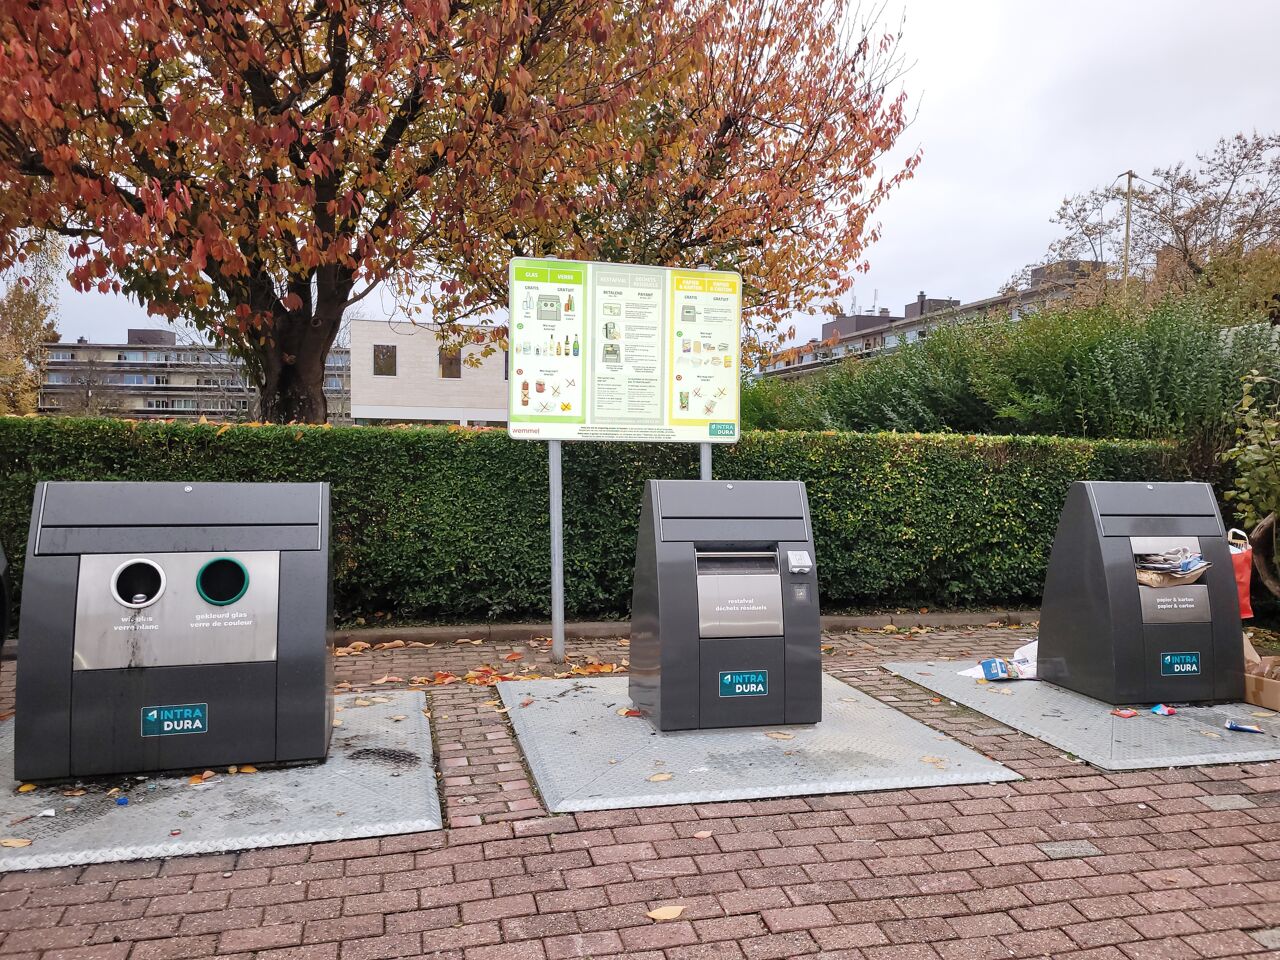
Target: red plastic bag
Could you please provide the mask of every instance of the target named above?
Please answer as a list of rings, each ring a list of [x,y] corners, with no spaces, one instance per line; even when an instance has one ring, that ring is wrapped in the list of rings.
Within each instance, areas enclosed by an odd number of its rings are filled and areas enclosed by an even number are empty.
[[[1239,598],[1240,615],[1242,619],[1252,618],[1254,614],[1251,607],[1250,596],[1252,569],[1252,545],[1244,531],[1237,529],[1233,529],[1228,532],[1227,537]]]

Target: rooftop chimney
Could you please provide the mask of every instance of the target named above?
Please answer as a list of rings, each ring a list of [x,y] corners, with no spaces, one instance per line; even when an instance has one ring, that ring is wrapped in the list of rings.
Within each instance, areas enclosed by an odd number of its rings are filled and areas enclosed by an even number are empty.
[[[887,307],[885,308],[880,308],[879,312],[879,316],[886,317],[890,315],[890,311]]]
[[[77,338],[76,344],[88,344],[89,342],[86,337],[82,336]]]

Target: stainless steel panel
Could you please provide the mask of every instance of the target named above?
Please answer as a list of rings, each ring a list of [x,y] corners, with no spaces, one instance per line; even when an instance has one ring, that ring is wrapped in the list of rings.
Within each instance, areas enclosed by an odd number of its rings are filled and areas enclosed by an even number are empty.
[[[1193,553],[1200,553],[1201,549],[1198,537],[1155,536],[1134,536],[1130,538],[1132,552],[1136,554],[1157,554],[1179,549],[1185,548]]]
[[[73,669],[80,670],[270,661],[276,658],[279,581],[279,552],[89,554],[80,559],[77,593]],[[134,610],[117,602],[112,592],[112,576],[121,565],[133,559],[152,560],[165,574],[164,590],[151,604]],[[248,586],[242,598],[222,607],[201,598],[195,582],[204,563],[224,557],[239,561],[248,572]]]
[[[1138,587],[1141,602],[1143,623],[1151,624],[1196,622],[1207,623],[1212,620],[1208,587],[1202,583],[1193,585],[1156,588],[1144,586]]]
[[[700,574],[697,579],[699,618],[699,636],[706,638],[751,637],[771,637],[783,635],[781,579],[775,574]]]
[[[727,518],[739,521],[742,529],[749,529],[757,519],[802,519],[806,517],[806,497],[803,483],[787,481],[733,481],[662,480],[654,482],[657,488],[659,515],[665,520],[672,518]],[[749,539],[749,535],[743,534],[738,539]]]

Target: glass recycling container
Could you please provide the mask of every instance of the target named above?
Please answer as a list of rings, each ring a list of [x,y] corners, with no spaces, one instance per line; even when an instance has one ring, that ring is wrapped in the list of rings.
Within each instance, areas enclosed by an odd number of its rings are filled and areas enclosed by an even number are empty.
[[[1041,610],[1038,649],[1038,677],[1110,704],[1195,703],[1242,700],[1244,692],[1243,644],[1238,595],[1224,527],[1212,488],[1205,483],[1078,482],[1069,490],[1052,549]],[[1193,582],[1139,583],[1139,558],[1163,554],[1203,559],[1209,564]]]
[[[648,480],[645,485],[639,527],[632,602],[629,685],[632,702],[660,730],[817,723],[821,717],[820,626],[815,551],[804,483],[788,481],[732,481]]]
[[[15,775],[28,780],[321,759],[327,755],[332,725],[332,596],[327,483],[208,483],[46,482],[36,487],[23,582],[15,732]]]

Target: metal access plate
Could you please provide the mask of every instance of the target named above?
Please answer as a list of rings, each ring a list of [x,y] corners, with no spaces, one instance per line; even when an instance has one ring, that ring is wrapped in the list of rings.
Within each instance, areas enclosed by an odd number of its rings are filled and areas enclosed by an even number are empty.
[[[1125,770],[1280,760],[1280,716],[1252,705],[1238,703],[1208,707],[1178,707],[1174,716],[1159,716],[1142,707],[1136,716],[1126,719],[1110,715],[1114,706],[1040,680],[979,683],[973,678],[958,675],[958,671],[973,664],[954,661],[922,663],[888,663],[883,666],[891,672],[1106,770]],[[1263,734],[1228,731],[1224,725],[1229,718],[1263,727]]]
[[[822,677],[823,721],[814,725],[657,732],[645,718],[619,715],[632,706],[625,677],[501,682],[499,691],[546,806],[552,812],[614,809],[1018,780],[1020,775],[829,676]]]
[[[358,708],[354,694],[336,698],[341,726],[334,730],[329,758],[325,763],[273,769],[233,776],[220,769],[216,777],[197,787],[185,777],[115,777],[83,782],[83,796],[63,796],[76,785],[43,786],[31,793],[16,794],[16,781],[0,792],[0,816],[4,838],[31,839],[29,847],[0,849],[0,871],[135,860],[430,831],[442,827],[424,695],[418,691],[393,691],[379,695],[387,700]],[[13,775],[13,720],[0,723],[0,768]],[[127,806],[116,805],[121,795],[129,797]],[[52,808],[53,817],[37,816]]]

